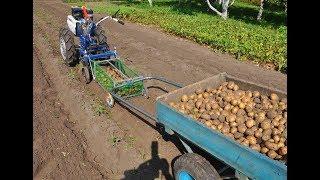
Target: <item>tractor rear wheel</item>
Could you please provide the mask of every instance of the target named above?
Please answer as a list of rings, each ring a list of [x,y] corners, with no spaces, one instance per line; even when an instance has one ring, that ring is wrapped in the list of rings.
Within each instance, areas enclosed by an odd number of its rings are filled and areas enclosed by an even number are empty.
[[[77,54],[74,41],[74,37],[71,31],[68,29],[64,27],[62,28],[61,28],[59,33],[60,45],[60,51],[64,61],[65,61],[68,66],[74,66],[77,62],[78,61]]]
[[[95,30],[94,35],[96,38],[98,44],[101,45],[106,45],[107,49],[110,50],[109,45],[107,43],[107,37],[105,36],[105,32],[100,25],[98,25]]]

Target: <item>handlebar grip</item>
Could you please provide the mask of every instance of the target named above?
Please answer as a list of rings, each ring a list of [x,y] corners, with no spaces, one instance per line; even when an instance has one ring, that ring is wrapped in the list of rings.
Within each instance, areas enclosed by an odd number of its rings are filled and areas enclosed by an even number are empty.
[[[124,22],[122,20],[118,20],[118,23],[122,24],[123,26],[124,24]]]

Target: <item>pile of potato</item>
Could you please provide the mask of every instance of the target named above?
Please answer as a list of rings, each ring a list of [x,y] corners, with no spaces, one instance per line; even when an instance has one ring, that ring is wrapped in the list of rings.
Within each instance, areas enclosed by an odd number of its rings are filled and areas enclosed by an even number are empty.
[[[196,90],[195,93],[187,95],[182,95],[180,102],[170,102],[169,105],[184,114],[188,115],[209,127],[220,132],[229,137],[235,140],[241,144],[249,147],[276,160],[286,161],[287,147],[287,99],[285,98],[280,99],[276,93],[271,93],[269,97],[261,94],[257,91],[246,91],[240,90],[238,85],[232,81],[225,82],[216,89],[210,88],[204,90],[200,89]]]
[[[117,81],[122,81],[123,79],[121,75],[115,70],[114,69],[113,67],[109,66],[107,66],[106,69],[107,73],[112,76],[113,79]]]

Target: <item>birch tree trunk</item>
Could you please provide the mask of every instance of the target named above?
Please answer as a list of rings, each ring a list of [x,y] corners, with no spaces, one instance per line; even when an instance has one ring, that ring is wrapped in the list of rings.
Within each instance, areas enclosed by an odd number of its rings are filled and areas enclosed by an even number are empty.
[[[262,17],[263,10],[264,0],[259,1],[261,2],[260,5],[260,7],[259,12],[257,16],[257,20],[260,21]]]
[[[148,0],[150,6],[154,6],[152,4],[152,0]]]
[[[212,10],[224,19],[227,19],[228,15],[229,0],[222,0],[222,12],[219,12],[216,8],[212,6],[209,0],[206,0],[207,3],[210,9]]]

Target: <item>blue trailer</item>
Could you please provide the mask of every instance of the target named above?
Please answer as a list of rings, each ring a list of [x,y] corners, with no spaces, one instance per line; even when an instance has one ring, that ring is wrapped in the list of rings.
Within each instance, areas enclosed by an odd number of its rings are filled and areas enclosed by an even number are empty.
[[[241,144],[217,131],[210,128],[186,115],[179,112],[168,105],[172,101],[176,100],[184,94],[190,94],[199,88],[205,89],[209,87],[214,88],[226,81],[233,81],[237,83],[242,90],[257,90],[262,94],[276,93],[281,97],[286,97],[286,93],[282,91],[242,80],[224,73],[222,73],[199,82],[183,87],[176,83],[161,78],[149,77],[139,80],[145,80],[156,79],[178,87],[178,89],[163,95],[156,99],[156,115],[154,116],[127,101],[121,97],[111,92],[115,100],[123,104],[129,108],[134,109],[139,112],[156,121],[159,125],[165,129],[165,133],[178,136],[183,145],[186,149],[187,153],[178,158],[174,165],[174,171],[175,179],[183,180],[202,179],[222,179],[219,174],[224,170],[231,167],[235,170],[235,177],[239,179],[283,180],[287,178],[287,165],[283,162],[277,161],[270,158]],[[197,154],[192,150],[191,146],[196,146],[209,154],[213,158],[217,158],[227,166],[218,172],[206,159]]]

